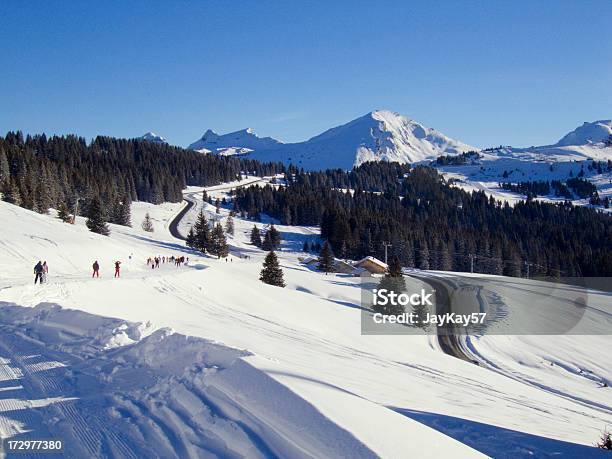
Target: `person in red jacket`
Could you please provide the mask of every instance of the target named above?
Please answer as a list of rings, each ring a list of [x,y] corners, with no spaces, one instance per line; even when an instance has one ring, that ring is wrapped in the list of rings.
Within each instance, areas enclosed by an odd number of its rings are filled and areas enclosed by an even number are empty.
[[[93,270],[92,278],[95,277],[99,277],[99,265],[97,259],[93,264],[92,266]]]
[[[120,261],[116,261],[115,264],[115,270],[114,277],[120,277],[120,267],[121,263]]]

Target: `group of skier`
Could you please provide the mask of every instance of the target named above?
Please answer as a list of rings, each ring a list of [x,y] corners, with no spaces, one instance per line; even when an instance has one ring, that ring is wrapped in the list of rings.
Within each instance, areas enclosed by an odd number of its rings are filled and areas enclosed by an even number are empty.
[[[147,260],[147,266],[151,266],[152,270],[160,267],[160,264],[165,264],[166,262],[173,263],[178,267],[189,262],[189,258],[184,256],[176,257],[173,255],[168,257],[164,256],[160,256],[150,257]]]
[[[172,262],[178,267],[189,262],[189,258],[184,256],[176,257],[173,255],[168,257],[162,256],[149,257],[147,260],[147,266],[151,266],[152,269],[159,268],[161,263]],[[35,284],[39,283],[42,284],[47,282],[48,266],[46,261],[38,261],[34,268],[35,279],[34,282]],[[96,260],[92,265],[92,277],[100,278],[100,263]],[[120,275],[122,262],[118,260],[114,262],[114,277],[119,279]],[[130,254],[130,261],[132,257]]]

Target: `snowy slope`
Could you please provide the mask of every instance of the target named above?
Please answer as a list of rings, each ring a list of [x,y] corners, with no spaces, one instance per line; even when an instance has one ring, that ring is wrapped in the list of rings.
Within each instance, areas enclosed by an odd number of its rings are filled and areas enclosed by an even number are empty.
[[[187,148],[202,152],[213,152],[224,156],[239,154],[245,154],[257,149],[269,149],[281,144],[279,141],[270,137],[260,137],[250,128],[222,135],[220,135],[209,129],[204,134],[200,139],[188,146]]]
[[[156,134],[152,132],[147,132],[147,133],[140,137],[140,139],[152,142],[163,143],[167,143],[166,139],[163,137]]]
[[[600,174],[589,166],[593,160],[605,163],[612,160],[612,144],[606,142],[612,134],[612,120],[602,120],[584,124],[561,138],[556,144],[524,148],[504,147],[480,151],[480,159],[469,164],[458,166],[438,166],[433,162],[427,162],[440,170],[447,178],[457,180],[457,185],[469,191],[480,190],[498,199],[513,203],[526,197],[502,190],[497,184],[507,182],[514,183],[526,181],[545,181],[558,180],[564,182],[569,178],[581,174],[597,187],[600,198],[612,197],[612,172],[606,171]],[[589,205],[588,199],[573,199],[574,205]],[[552,196],[538,198],[547,201],[563,201],[563,199]]]
[[[317,236],[317,229],[279,226],[285,241],[280,257],[287,284],[285,290],[260,284],[258,276],[264,254],[247,243],[252,222],[237,218],[230,262],[196,255],[166,233],[168,217],[182,206],[134,204],[134,229],[113,226],[110,238],[89,233],[80,218],[74,226],[0,202],[0,219],[5,223],[0,238],[0,301],[6,302],[0,316],[0,369],[3,387],[24,386],[22,390],[0,390],[0,436],[25,437],[29,428],[48,429],[50,434],[75,435],[89,455],[103,447],[104,456],[127,457],[126,450],[142,447],[140,457],[152,450],[163,456],[202,457],[206,454],[296,457],[476,457],[475,448],[488,455],[519,457],[600,457],[591,446],[604,427],[612,423],[610,388],[601,388],[601,381],[612,381],[607,354],[610,336],[511,337],[488,336],[470,343],[482,367],[442,354],[434,336],[363,336],[360,332],[360,280],[342,275],[323,276],[299,264],[294,248]],[[157,271],[146,267],[145,258],[155,255],[183,254],[191,258],[186,268],[165,264]],[[87,438],[75,410],[95,426],[108,424],[109,415],[119,424],[109,430],[112,439]],[[510,307],[525,304],[526,284],[514,288],[510,280],[500,282],[500,293]],[[50,282],[42,287],[32,285],[32,266],[41,257],[50,263]],[[137,224],[147,210],[156,223],[154,234],[143,233]],[[122,279],[113,279],[109,273],[114,259],[124,260]],[[91,280],[89,269],[94,258],[102,265],[102,278]],[[56,368],[45,379],[28,366],[36,364],[40,368]],[[208,191],[213,198],[227,196],[228,188],[219,186]],[[213,206],[199,204],[211,216],[224,220],[227,210],[216,216]],[[33,402],[46,405],[51,412],[29,409]],[[38,355],[41,362],[28,362],[26,355]],[[27,374],[22,384],[16,375]]]
[[[256,137],[252,131],[246,130],[220,136],[208,130],[203,137],[188,147],[197,150],[203,148],[223,154],[227,154],[227,147],[242,147],[253,151],[242,150],[238,153],[250,153],[250,157],[266,161],[280,161],[294,164],[309,170],[332,168],[348,169],[367,161],[394,161],[411,163],[434,158],[443,154],[455,154],[475,149],[468,145],[450,138],[435,130],[424,126],[417,122],[390,111],[378,110],[369,113],[348,123],[331,129],[304,142],[283,144],[273,139]]]
[[[572,146],[597,144],[608,140],[612,134],[612,120],[601,120],[593,122],[584,122],[584,124],[573,131],[569,133],[559,140],[555,146]]]

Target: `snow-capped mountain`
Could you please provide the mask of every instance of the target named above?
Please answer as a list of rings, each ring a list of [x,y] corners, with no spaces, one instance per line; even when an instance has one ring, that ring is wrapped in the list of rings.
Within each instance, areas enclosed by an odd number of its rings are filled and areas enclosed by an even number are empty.
[[[214,151],[220,154],[228,154],[227,148],[241,148],[240,153],[248,153],[251,158],[267,161],[280,161],[293,164],[309,170],[332,168],[348,169],[367,161],[396,161],[406,163],[411,163],[434,158],[444,154],[458,154],[475,148],[393,112],[381,110],[371,112],[346,124],[330,129],[304,142],[284,144],[274,139],[257,137],[250,129],[224,135],[220,135],[208,130],[200,140],[190,145],[190,149]]]
[[[612,159],[612,147],[608,141],[612,135],[612,120],[601,120],[592,122],[585,122],[580,126],[564,136],[555,144],[523,148],[505,147],[490,151],[494,156],[511,157],[525,161],[545,161],[552,162],[583,161],[587,159],[604,160]]]
[[[189,149],[207,153],[212,152],[221,155],[226,155],[245,154],[255,150],[272,148],[282,144],[281,142],[271,137],[259,137],[252,128],[248,128],[242,130],[222,135],[220,135],[210,129],[206,131],[200,139],[188,146]]]
[[[560,139],[555,145],[560,147],[565,146],[582,145],[597,144],[609,139],[612,134],[612,120],[600,120],[593,122],[584,122],[582,126],[580,126]]]
[[[166,139],[163,137],[156,134],[152,132],[147,132],[147,133],[140,137],[140,139],[152,142],[163,143],[167,143]]]

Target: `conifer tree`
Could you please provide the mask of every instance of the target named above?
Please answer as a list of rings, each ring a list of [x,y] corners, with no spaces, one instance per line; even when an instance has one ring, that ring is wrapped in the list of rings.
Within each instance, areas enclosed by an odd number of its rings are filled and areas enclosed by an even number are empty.
[[[291,216],[291,212],[288,206],[283,209],[282,219],[282,223],[285,225],[291,225],[292,220]]]
[[[100,200],[96,195],[90,202],[88,207],[86,225],[92,232],[108,236],[110,234],[110,230],[107,224],[105,218],[105,214]]]
[[[260,280],[267,284],[276,286],[281,287],[285,287],[282,270],[279,264],[278,259],[274,251],[270,251],[267,255],[263,264],[263,268],[260,274]]]
[[[267,231],[264,236],[261,248],[266,251],[273,251],[275,248],[272,239],[270,231]]]
[[[261,247],[262,245],[261,233],[260,232],[256,225],[254,225],[252,231],[251,230],[250,240],[253,245],[257,247]]]
[[[186,237],[186,245],[191,248],[194,248],[195,240],[195,234],[192,226],[190,228]]]
[[[71,217],[69,213],[67,205],[63,202],[61,202],[58,207],[58,209],[57,218],[66,223],[70,222],[71,218]]]
[[[194,248],[204,253],[207,251],[210,243],[210,234],[209,225],[203,212],[200,212],[193,227],[195,237],[194,240]]]
[[[152,220],[149,213],[147,212],[145,216],[141,225],[142,229],[147,232],[154,232],[154,228]]]
[[[0,147],[0,186],[8,182],[10,178],[10,170],[8,160],[5,151]]]
[[[233,236],[235,231],[233,218],[231,212],[230,214],[227,218],[225,224],[225,232]]]
[[[216,214],[220,214],[220,200],[217,198],[215,202],[215,210]]]
[[[307,253],[310,252],[310,246],[308,242],[309,241],[305,241],[303,245],[302,251]]]
[[[4,186],[2,190],[2,197],[3,201],[19,206],[20,206],[22,202],[20,193],[19,188],[15,183],[11,181],[7,181]]]
[[[131,200],[127,194],[123,198],[120,204],[118,211],[118,219],[117,223],[124,226],[131,226]]]
[[[419,269],[426,270],[430,269],[429,258],[429,251],[428,246],[426,241],[420,241],[419,245],[418,256],[417,260]]]
[[[281,235],[279,231],[273,226],[272,224],[269,230],[271,242],[274,249],[275,250],[276,250],[280,247],[281,241]]]
[[[401,263],[398,257],[394,256],[389,263],[386,274],[379,283],[378,290],[385,290],[399,294],[406,291],[406,287],[405,280],[403,276]],[[404,307],[399,304],[393,304],[389,300],[386,305],[377,304],[372,307],[377,312],[392,315],[400,314],[404,312]]]
[[[208,250],[212,255],[215,255],[219,258],[224,257],[222,258],[228,257],[229,249],[223,229],[220,223],[217,223],[213,229],[210,238],[211,238]]]
[[[318,266],[319,270],[323,271],[327,275],[328,273],[333,271],[334,265],[334,256],[330,244],[326,240],[320,252],[318,259]]]

